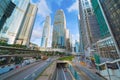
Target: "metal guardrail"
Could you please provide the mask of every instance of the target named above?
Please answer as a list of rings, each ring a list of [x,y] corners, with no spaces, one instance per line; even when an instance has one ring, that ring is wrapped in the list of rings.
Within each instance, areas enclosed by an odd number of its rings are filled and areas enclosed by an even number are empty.
[[[78,80],[82,80],[76,70],[70,65],[69,64],[68,68],[72,74],[75,79]]]
[[[34,80],[47,68],[52,62],[53,61],[49,62],[44,65],[37,70],[33,73],[24,78],[23,80]]]
[[[51,74],[51,78],[48,80],[56,80],[57,69],[56,68],[54,72],[52,76]]]
[[[55,63],[55,68],[52,74],[51,73],[48,80],[56,80],[57,69],[56,68],[56,61],[54,61]]]

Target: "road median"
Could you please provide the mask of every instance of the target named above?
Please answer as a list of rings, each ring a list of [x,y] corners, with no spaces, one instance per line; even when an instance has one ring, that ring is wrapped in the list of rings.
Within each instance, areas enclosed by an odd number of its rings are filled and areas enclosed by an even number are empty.
[[[51,65],[44,70],[36,80],[51,80],[53,76],[56,69],[56,61],[54,61]]]

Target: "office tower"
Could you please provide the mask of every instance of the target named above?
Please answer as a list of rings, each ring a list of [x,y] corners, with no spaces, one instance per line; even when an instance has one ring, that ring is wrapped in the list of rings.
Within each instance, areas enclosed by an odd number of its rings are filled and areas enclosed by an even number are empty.
[[[29,6],[26,13],[25,12],[25,16],[22,23],[17,36],[16,37],[15,43],[18,44],[23,45],[27,45],[25,46],[29,47],[30,40],[33,28],[35,19],[36,17],[37,10],[37,6],[32,4],[29,4]]]
[[[79,22],[80,20],[79,25],[80,39],[80,40],[81,53],[84,53],[87,58],[88,55],[88,57],[93,53],[91,51],[92,47],[92,43],[91,39],[93,35],[94,37],[95,39],[96,37],[94,33],[96,32],[92,32],[92,28],[95,28],[96,24],[95,26],[96,23],[95,22],[93,23],[90,22],[94,21],[94,18],[91,18],[94,16],[91,4],[89,1],[90,0],[79,0],[79,17],[80,15],[79,19],[80,17]],[[98,34],[98,33],[99,32],[95,33]],[[91,20],[93,21],[90,21]]]
[[[102,61],[111,60],[117,59],[118,58],[117,49],[114,39],[114,37],[113,37],[109,28],[108,22],[106,18],[102,8],[100,4],[99,0],[91,0],[92,6],[94,10],[95,16],[96,14],[98,25],[99,23],[100,33],[100,39],[101,40],[97,41],[98,52],[100,56],[102,59]]]
[[[70,34],[69,29],[66,29],[66,50],[71,51],[70,40]]]
[[[28,0],[12,0],[12,1],[16,6],[13,12],[9,18],[7,19],[5,24],[4,25],[2,30],[1,31],[1,37],[7,38],[8,40],[8,44],[14,44],[17,36],[22,24],[23,24],[24,19],[25,17],[25,15],[29,7],[30,3],[30,1]]]
[[[80,46],[78,41],[76,39],[75,42],[75,50],[74,50],[78,55],[80,51]]]
[[[103,0],[99,0],[99,2],[103,10],[103,12],[107,20],[108,24],[109,27],[107,28],[109,28],[112,35],[116,43],[116,46],[118,50],[119,55],[118,53],[119,57],[120,57],[120,9],[119,4],[120,6],[120,0],[105,0],[107,1]]]
[[[42,34],[41,43],[41,47],[45,47],[45,49],[48,45],[49,36],[50,30],[50,16],[47,16],[45,21]]]
[[[3,27],[3,26],[7,19],[8,18],[10,17],[15,7],[15,4],[10,0],[0,0],[0,32],[1,30]]]
[[[57,10],[57,11],[54,18],[53,30],[52,41],[52,47],[55,48],[65,48],[66,46],[65,32],[66,26],[66,21],[65,16],[63,10],[59,9],[61,10]]]
[[[84,54],[83,42],[82,37],[82,30],[79,28],[81,28],[80,23],[80,16],[78,14],[78,23],[79,35],[79,42],[80,46],[79,44],[80,50],[80,54]]]
[[[70,51],[72,51],[72,34],[70,32]]]
[[[94,14],[90,14],[92,15],[88,15],[87,18],[87,26],[89,31],[90,39],[90,43],[93,44],[97,42],[100,38],[100,31],[98,23],[96,18]]]

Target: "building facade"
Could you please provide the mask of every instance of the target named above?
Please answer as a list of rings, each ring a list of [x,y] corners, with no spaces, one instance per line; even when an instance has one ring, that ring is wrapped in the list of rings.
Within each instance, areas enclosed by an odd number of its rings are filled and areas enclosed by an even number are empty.
[[[88,57],[93,55],[92,49],[94,48],[93,45],[98,39],[99,41],[99,29],[98,24],[96,20],[96,18],[93,12],[93,10],[91,4],[89,0],[79,0],[79,20],[78,18],[79,24],[79,30],[80,34],[79,32],[80,36],[80,53],[84,53],[87,58],[88,55]]]
[[[1,30],[3,27],[3,26],[7,19],[8,18],[10,17],[16,5],[10,0],[0,0],[0,32]]]
[[[37,10],[37,6],[32,4],[31,5],[30,3],[27,11],[23,20],[23,23],[22,23],[17,36],[16,37],[15,43],[18,44],[23,45],[27,45],[25,46],[29,47],[30,40],[33,28],[35,19],[36,17]]]
[[[79,34],[79,41],[80,47],[79,45],[80,49],[80,54],[84,54],[83,42],[82,37],[82,30],[79,28],[81,28],[80,23],[80,16],[78,14],[78,22]]]
[[[80,51],[80,47],[78,46],[80,46],[78,41],[76,39],[75,44],[75,48],[74,53],[75,51],[78,55]]]
[[[70,36],[70,32],[69,29],[66,29],[66,50],[71,51],[72,51],[71,48]]]
[[[113,60],[118,58],[117,50],[115,42],[113,37],[109,28],[108,22],[103,11],[103,9],[100,4],[99,0],[91,0],[91,1],[95,15],[96,15],[97,20],[100,30],[100,39],[101,40],[97,41],[98,52],[103,61],[109,60]]]
[[[28,10],[30,5],[30,1],[28,0],[12,0],[12,1],[16,6],[13,12],[9,18],[7,19],[5,24],[4,25],[2,30],[1,31],[1,37],[7,38],[8,40],[8,44],[14,44],[16,41],[17,35],[18,37],[19,30],[20,30],[23,28],[21,27],[24,23],[25,16]]]
[[[53,30],[52,41],[52,47],[55,48],[66,48],[66,39],[65,35],[66,23],[65,15],[63,11],[63,9],[62,11],[61,9],[57,11],[54,18]]]
[[[42,34],[41,43],[41,47],[47,48],[46,47],[48,46],[48,42],[50,33],[50,16],[47,16],[45,21]]]
[[[92,46],[90,47],[93,47],[93,44],[97,42],[100,38],[100,31],[98,23],[96,18],[94,14],[95,13],[92,14],[87,16],[87,27],[89,32],[90,42]]]
[[[116,43],[116,45],[118,49],[119,56],[120,58],[120,52],[119,54],[120,50],[120,40],[119,42],[120,38],[120,9],[119,4],[120,6],[120,1],[118,0],[99,0],[100,3],[104,13],[109,24],[109,27],[113,37]]]

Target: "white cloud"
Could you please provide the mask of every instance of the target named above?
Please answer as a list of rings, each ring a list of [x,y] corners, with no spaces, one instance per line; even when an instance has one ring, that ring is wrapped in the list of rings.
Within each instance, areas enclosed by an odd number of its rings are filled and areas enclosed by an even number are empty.
[[[78,0],[76,0],[68,9],[67,7],[68,12],[77,11],[78,11]]]
[[[57,6],[61,6],[61,4],[63,0],[55,0],[55,2],[59,5]]]
[[[42,16],[43,17],[45,17],[51,14],[49,13],[53,13],[52,12],[48,6],[46,2],[46,0],[39,0],[39,3],[37,4],[38,6],[38,14]]]
[[[36,38],[40,38],[42,35],[42,28],[40,27],[35,27],[33,30],[33,37]]]
[[[41,41],[42,33],[42,28],[39,26],[35,26],[32,33],[31,42],[35,43],[39,45],[40,45]]]

